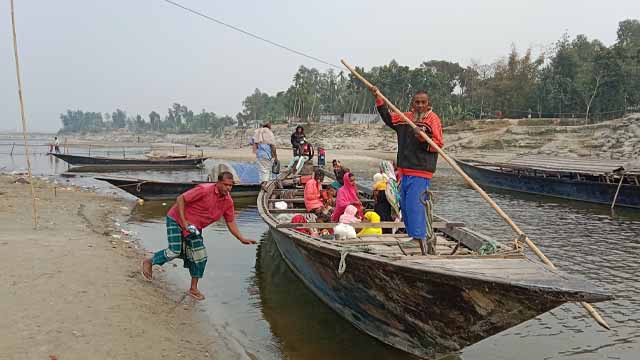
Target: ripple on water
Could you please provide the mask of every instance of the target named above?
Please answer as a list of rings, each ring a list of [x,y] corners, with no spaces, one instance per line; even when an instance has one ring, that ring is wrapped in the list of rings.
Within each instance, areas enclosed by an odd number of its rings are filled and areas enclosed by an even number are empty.
[[[566,304],[531,320],[465,349],[460,356],[465,359],[600,359],[604,358],[635,359],[640,351],[640,282],[637,276],[640,272],[640,212],[618,211],[612,218],[607,207],[504,192],[490,192],[493,198],[549,257],[563,270],[586,278],[617,296],[616,300],[595,305],[613,328],[609,333],[594,323],[578,304]],[[390,348],[357,331],[325,306],[291,273],[281,258],[254,206],[237,208],[237,221],[246,236],[262,240],[258,248],[243,246],[229,234],[223,223],[204,231],[210,259],[202,286],[208,298],[203,307],[212,321],[208,324],[217,330],[216,336],[228,336],[258,358],[265,359],[412,359],[406,354]],[[454,221],[463,221],[470,227],[501,240],[510,241],[513,237],[511,230],[480,197],[445,167],[432,181],[437,198],[435,207],[438,214]],[[133,226],[154,250],[164,245],[164,213],[168,208],[158,207],[159,211],[143,213]],[[180,287],[188,284],[187,273],[181,268],[167,267],[167,273],[174,273],[170,279]],[[371,174],[361,171],[362,175],[369,179]]]

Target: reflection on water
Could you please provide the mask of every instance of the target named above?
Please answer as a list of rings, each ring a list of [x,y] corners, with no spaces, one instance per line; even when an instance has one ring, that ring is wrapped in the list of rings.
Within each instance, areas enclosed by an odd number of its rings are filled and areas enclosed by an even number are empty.
[[[640,272],[640,211],[617,209],[613,218],[606,206],[500,191],[490,191],[491,196],[560,268],[585,277],[618,296],[616,300],[597,305],[613,329],[607,332],[598,327],[577,304],[566,305],[465,349],[460,358],[468,359],[635,359],[640,351],[640,283],[636,275]],[[237,205],[237,220],[243,233],[248,237],[262,240],[258,247],[244,246],[231,236],[222,222],[205,229],[204,237],[210,258],[201,286],[207,300],[194,306],[209,318],[207,325],[220,358],[238,358],[247,354],[262,359],[296,359],[345,358],[412,359],[409,355],[391,348],[356,330],[316,298],[289,270],[281,259],[253,202]],[[448,168],[441,167],[432,182],[436,195],[436,213],[455,221],[461,221],[473,228],[502,240],[510,240],[512,232],[483,200]],[[157,250],[166,246],[164,217],[172,202],[147,202],[135,209],[129,226],[139,234],[146,249]],[[177,260],[178,268],[166,264],[158,276],[178,293],[189,285],[188,273]],[[206,171],[197,171],[128,173],[127,176],[182,181],[206,179]],[[49,157],[36,155],[33,162],[42,174],[61,173],[66,165]],[[2,155],[0,159],[0,167],[10,165],[10,171],[24,168],[24,159]],[[371,179],[371,171],[351,165],[363,181]]]
[[[270,233],[266,233],[259,246],[256,258],[256,280],[259,291],[254,297],[256,303],[261,309],[262,315],[268,322],[275,341],[285,358],[308,359],[409,359],[415,358],[375,340],[359,331],[340,317],[323,303],[300,282],[281,258]]]

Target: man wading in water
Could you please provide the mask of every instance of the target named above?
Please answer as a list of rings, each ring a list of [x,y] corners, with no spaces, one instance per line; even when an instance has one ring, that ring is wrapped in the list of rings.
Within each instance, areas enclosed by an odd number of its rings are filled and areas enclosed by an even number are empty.
[[[240,232],[234,220],[234,204],[230,194],[233,184],[233,175],[229,172],[223,172],[219,174],[217,184],[202,184],[178,196],[177,200],[167,214],[166,221],[168,248],[155,253],[152,258],[143,260],[142,267],[142,274],[145,280],[152,281],[152,265],[161,265],[176,258],[182,258],[184,262],[184,267],[189,269],[192,280],[188,294],[198,300],[203,300],[205,296],[197,289],[198,282],[203,276],[207,260],[207,255],[202,236],[202,229],[223,217],[230,232],[243,244],[255,244],[257,241],[245,239]]]
[[[435,242],[426,243],[426,223],[425,208],[421,200],[427,200],[427,192],[432,176],[436,169],[438,154],[425,140],[406,123],[402,119],[398,113],[391,114],[388,108],[381,97],[377,87],[371,87],[370,91],[376,98],[377,109],[384,123],[396,131],[398,144],[397,161],[400,184],[400,206],[403,219],[408,235],[418,240],[423,254],[435,254]],[[411,111],[404,114],[411,120],[435,142],[440,147],[444,146],[441,123],[437,114],[431,110],[431,106],[427,92],[420,91],[415,94],[411,106]]]

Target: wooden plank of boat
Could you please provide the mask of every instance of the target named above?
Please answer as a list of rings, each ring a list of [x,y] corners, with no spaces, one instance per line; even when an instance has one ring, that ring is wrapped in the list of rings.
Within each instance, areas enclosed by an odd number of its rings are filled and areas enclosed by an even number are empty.
[[[466,255],[405,256],[399,246],[376,244],[351,244],[314,237],[286,227],[278,227],[280,223],[272,212],[269,200],[280,195],[271,191],[276,184],[268,183],[258,196],[258,211],[270,228],[273,238],[285,262],[310,290],[335,311],[363,331],[386,343],[418,356],[433,357],[455,351],[539,315],[568,301],[586,301],[595,302],[610,299],[610,295],[583,281],[528,259],[523,252],[503,245],[498,247],[498,254],[482,256],[474,250],[489,239],[463,227],[437,229],[441,249],[446,253],[451,248],[449,243],[460,242]],[[342,260],[347,267],[343,274],[336,272]],[[406,235],[397,235],[398,242],[406,239]],[[460,264],[475,260],[466,267]],[[381,237],[385,242],[394,238]],[[486,260],[494,260],[483,265]]]
[[[283,202],[281,201],[297,204],[302,204],[304,203],[304,199],[300,198],[280,198],[276,199],[268,199],[268,202],[272,203],[279,202]],[[361,199],[361,203],[366,204],[373,203],[373,199]]]
[[[327,229],[336,227],[339,223],[283,223],[276,225],[276,228],[281,229],[308,228]],[[356,229],[369,228],[381,228],[385,229],[392,228],[405,228],[404,223],[387,221],[383,221],[377,223],[361,222],[348,224]],[[435,222],[434,222],[432,226],[435,229],[463,227],[464,223]]]
[[[561,158],[522,157],[513,159],[507,162],[489,162],[478,160],[467,160],[467,162],[484,167],[495,167],[509,169],[524,170],[533,169],[545,172],[553,172],[565,174],[572,173],[577,173],[589,175],[609,175],[614,173],[614,170],[624,167],[625,162],[619,161],[604,162],[597,160],[590,160],[581,161],[573,159]],[[625,172],[629,174],[634,174],[635,169],[626,169]]]
[[[640,208],[640,186],[636,178],[630,177],[625,174],[624,183],[620,184],[620,177],[604,182],[600,177],[584,178],[573,176],[562,177],[558,176],[543,176],[539,173],[535,174],[529,169],[523,173],[505,171],[494,165],[487,165],[481,162],[479,166],[475,161],[468,162],[457,159],[458,164],[463,168],[465,172],[481,185],[495,188],[562,198],[611,205],[619,184],[621,185],[618,198],[616,202],[616,206],[635,208]],[[610,179],[611,175],[606,175],[604,179]],[[587,175],[596,176],[592,173]]]

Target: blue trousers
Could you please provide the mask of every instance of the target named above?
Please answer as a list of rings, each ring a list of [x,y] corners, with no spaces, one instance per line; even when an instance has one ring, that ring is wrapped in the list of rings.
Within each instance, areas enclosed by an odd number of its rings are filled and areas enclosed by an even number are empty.
[[[401,180],[400,189],[400,203],[401,211],[406,230],[408,235],[416,239],[426,239],[426,225],[427,220],[425,214],[425,208],[421,201],[421,197],[427,200],[425,192],[429,187],[430,183],[430,179],[414,176],[409,176],[403,175]]]

